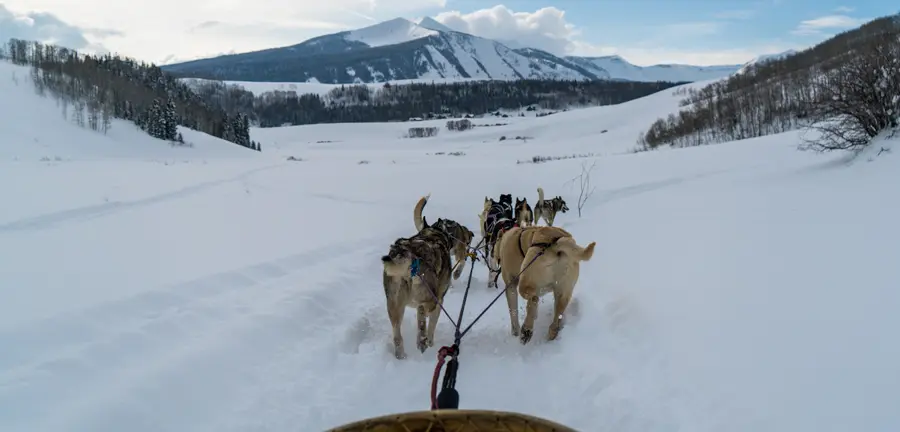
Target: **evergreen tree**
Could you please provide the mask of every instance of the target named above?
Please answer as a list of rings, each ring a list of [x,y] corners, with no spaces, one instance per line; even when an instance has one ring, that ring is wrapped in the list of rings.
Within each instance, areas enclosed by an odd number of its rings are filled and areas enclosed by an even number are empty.
[[[165,128],[164,133],[164,139],[173,141],[176,140],[178,133],[177,129],[178,123],[177,114],[174,100],[170,98],[166,104],[164,119]]]
[[[149,135],[156,138],[164,138],[165,125],[165,121],[159,99],[157,97],[153,102],[147,116],[147,120],[146,129]]]

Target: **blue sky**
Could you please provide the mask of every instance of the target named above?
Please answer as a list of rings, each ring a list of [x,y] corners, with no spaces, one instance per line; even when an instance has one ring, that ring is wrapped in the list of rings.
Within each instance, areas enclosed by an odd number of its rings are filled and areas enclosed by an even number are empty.
[[[564,10],[566,22],[573,24],[580,34],[576,37],[590,47],[607,48],[605,54],[614,50],[635,63],[677,62],[680,56],[687,62],[711,64],[738,60],[746,54],[762,54],[806,47],[875,17],[900,12],[900,5],[884,0],[719,0],[558,0],[554,1],[526,0],[508,0],[501,3],[514,11],[533,11],[549,6]],[[486,7],[484,1],[468,0],[448,0],[445,7],[466,13]]]
[[[638,65],[673,63],[702,65],[743,63],[757,56],[808,47],[840,31],[858,26],[868,19],[900,12],[900,6],[885,0],[548,0],[508,0],[493,2],[482,0],[165,0],[130,2],[117,0],[0,0],[0,36],[52,41],[76,49],[114,51],[140,59],[161,63],[296,44],[314,36],[359,28],[397,17],[412,19],[429,16],[457,30],[514,44],[544,49],[559,55],[619,55]]]

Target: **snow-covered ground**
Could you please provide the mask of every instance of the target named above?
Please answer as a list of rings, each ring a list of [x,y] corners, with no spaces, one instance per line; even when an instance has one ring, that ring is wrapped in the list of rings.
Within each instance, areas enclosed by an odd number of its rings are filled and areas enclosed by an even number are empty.
[[[556,219],[582,243],[598,242],[594,258],[583,266],[566,326],[557,342],[544,341],[553,301],[542,300],[535,338],[525,347],[509,334],[507,311],[495,305],[464,339],[458,385],[462,408],[511,410],[545,417],[585,431],[894,431],[899,429],[900,348],[896,335],[900,297],[900,209],[895,200],[900,162],[887,138],[856,160],[797,152],[798,132],[700,148],[629,154],[639,131],[678,106],[670,90],[618,106],[580,110],[537,119],[509,119],[510,124],[416,140],[399,138],[410,123],[305,126],[252,131],[264,148],[260,154],[198,134],[184,136],[196,146],[182,149],[145,137],[120,121],[107,137],[68,125],[51,99],[38,99],[28,87],[26,70],[0,63],[0,77],[19,76],[19,84],[0,78],[0,306],[0,431],[315,431],[371,416],[426,409],[436,349],[421,354],[410,344],[404,361],[393,359],[378,259],[396,237],[413,235],[412,208],[419,196],[432,194],[425,216],[452,218],[475,230],[483,197],[509,193],[535,201],[537,186],[566,199],[573,210]],[[591,178],[597,189],[577,218],[575,189],[566,184],[587,163],[597,162]],[[465,321],[477,315],[497,292],[486,287],[486,267],[478,262]],[[517,159],[593,152],[597,157],[518,165]],[[460,278],[447,296],[447,309],[457,312],[465,285]],[[453,328],[442,318],[435,345],[450,344]],[[412,310],[404,318],[405,340],[415,340]]]

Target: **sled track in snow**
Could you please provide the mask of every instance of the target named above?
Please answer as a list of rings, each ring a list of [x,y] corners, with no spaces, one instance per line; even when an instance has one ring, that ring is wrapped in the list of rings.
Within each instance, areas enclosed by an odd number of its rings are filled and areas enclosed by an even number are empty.
[[[257,173],[285,166],[284,164],[278,164],[252,169],[233,177],[203,182],[176,190],[133,201],[118,201],[80,207],[22,219],[0,225],[0,233],[27,230],[40,230],[50,228],[65,223],[76,221],[82,221],[110,215],[126,210],[160,203],[172,200],[186,198],[214,187],[233,182],[243,180]]]
[[[235,374],[247,374],[249,368],[277,357],[276,353],[323,331],[333,331],[335,310],[339,311],[353,286],[352,280],[372,279],[372,266],[380,267],[373,238],[293,255],[231,271],[227,271],[36,323],[20,330],[0,333],[0,346],[15,347],[0,359],[0,405],[10,413],[0,416],[0,430],[43,430],[32,423],[45,418],[47,430],[107,430],[126,417],[134,417],[134,430],[160,430],[162,423],[185,424],[179,414],[198,419],[228,407],[204,406],[202,396],[237,392]],[[160,393],[170,388],[153,384],[185,381],[184,394]],[[146,407],[149,402],[154,411],[172,413],[171,419],[154,419]],[[66,413],[95,413],[94,417],[73,418]],[[336,260],[345,272],[330,271]]]

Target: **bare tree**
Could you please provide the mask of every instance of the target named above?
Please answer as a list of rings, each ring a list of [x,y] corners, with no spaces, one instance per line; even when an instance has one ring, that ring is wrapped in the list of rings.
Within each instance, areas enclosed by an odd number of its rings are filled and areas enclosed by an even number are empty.
[[[819,151],[848,150],[859,150],[868,145],[872,139],[885,130],[897,127],[900,107],[900,46],[896,34],[886,33],[874,37],[872,42],[859,49],[858,54],[849,58],[833,72],[828,74],[815,85],[815,92],[822,96],[811,108],[812,116],[817,122],[810,127],[820,132],[819,136],[805,142],[801,149]]]
[[[581,168],[581,173],[570,180],[566,182],[566,184],[578,181],[579,185],[579,195],[577,201],[577,207],[579,219],[582,215],[582,209],[595,190],[595,187],[591,185],[591,173],[597,164],[595,160],[589,167],[586,162],[582,162]]]

